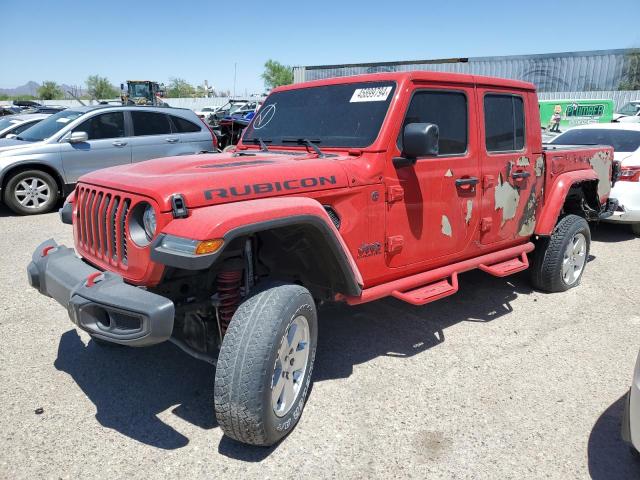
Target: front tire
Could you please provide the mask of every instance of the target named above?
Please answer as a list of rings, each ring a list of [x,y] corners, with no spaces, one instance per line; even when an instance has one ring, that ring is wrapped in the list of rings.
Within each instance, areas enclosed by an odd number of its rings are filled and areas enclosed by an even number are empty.
[[[317,344],[317,315],[313,298],[306,288],[296,285],[279,285],[264,290],[244,301],[235,312],[222,343],[215,375],[214,402],[217,421],[226,435],[238,441],[252,445],[271,446],[292,431],[301,415],[310,385]]]
[[[21,215],[30,215],[46,213],[52,210],[57,203],[59,195],[58,186],[54,178],[49,174],[43,171],[37,170],[26,170],[13,175],[7,182],[4,192],[4,203],[15,213]]]
[[[576,215],[567,215],[560,220],[549,238],[540,240],[534,252],[534,260],[532,270],[532,282],[535,288],[549,292],[562,292],[579,285],[580,281],[585,269],[590,248],[591,236],[589,226],[585,219]]]

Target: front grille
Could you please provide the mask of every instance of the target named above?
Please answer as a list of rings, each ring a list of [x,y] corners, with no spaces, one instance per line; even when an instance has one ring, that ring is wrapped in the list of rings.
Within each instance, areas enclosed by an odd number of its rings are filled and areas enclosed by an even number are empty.
[[[119,194],[101,191],[91,187],[78,187],[76,194],[76,199],[78,203],[76,223],[77,227],[77,239],[81,248],[97,258],[116,264],[127,265],[127,250],[126,227],[127,216],[130,211],[132,200],[125,196]]]

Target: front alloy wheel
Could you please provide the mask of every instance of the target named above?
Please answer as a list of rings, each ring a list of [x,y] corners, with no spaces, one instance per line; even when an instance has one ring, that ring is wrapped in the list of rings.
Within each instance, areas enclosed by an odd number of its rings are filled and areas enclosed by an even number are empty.
[[[313,298],[307,289],[298,285],[285,284],[268,288],[245,300],[236,311],[225,334],[220,351],[215,377],[214,395],[216,418],[225,435],[244,443],[262,446],[272,445],[292,431],[300,418],[310,386],[317,343],[317,315]]]

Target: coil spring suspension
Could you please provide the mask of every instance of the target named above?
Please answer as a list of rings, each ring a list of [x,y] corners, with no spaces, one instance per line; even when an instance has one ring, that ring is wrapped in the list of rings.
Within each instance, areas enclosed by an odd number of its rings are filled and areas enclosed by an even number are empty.
[[[227,271],[220,272],[217,277],[217,289],[220,300],[220,305],[218,309],[218,315],[221,336],[224,336],[228,327],[232,317],[236,310],[241,300],[241,294],[240,290],[242,279],[242,270]]]

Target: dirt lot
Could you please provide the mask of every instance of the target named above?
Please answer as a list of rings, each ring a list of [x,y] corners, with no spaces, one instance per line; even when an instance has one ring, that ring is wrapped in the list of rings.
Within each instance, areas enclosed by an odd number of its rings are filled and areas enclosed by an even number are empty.
[[[390,299],[355,308],[334,306],[321,309],[320,347],[313,390],[298,428],[278,446],[270,449],[249,448],[222,437],[212,410],[214,367],[188,357],[169,343],[148,349],[100,348],[73,328],[63,308],[27,287],[25,267],[35,246],[50,236],[71,245],[71,228],[60,223],[56,214],[27,218],[13,217],[0,208],[0,470],[0,478],[214,478],[377,477],[500,479],[559,478],[640,479],[640,465],[619,438],[620,416],[640,342],[640,239],[633,238],[626,228],[604,225],[595,230],[592,257],[580,287],[567,293],[549,295],[531,291],[526,273],[501,280],[475,271],[461,276],[461,293],[419,309]]]

